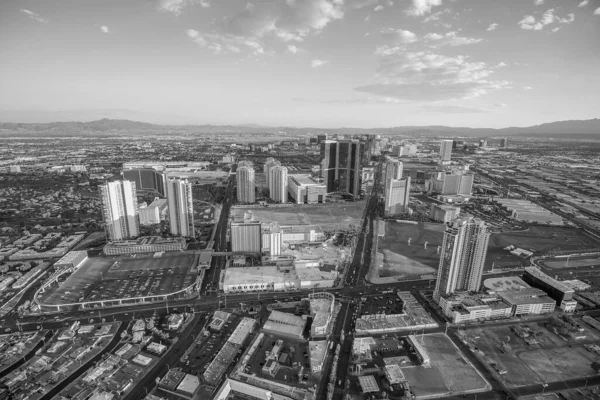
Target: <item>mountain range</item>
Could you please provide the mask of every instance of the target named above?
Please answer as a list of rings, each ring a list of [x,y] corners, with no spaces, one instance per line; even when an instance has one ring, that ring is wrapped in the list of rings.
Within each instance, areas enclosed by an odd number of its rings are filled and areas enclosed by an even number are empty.
[[[582,139],[600,139],[600,119],[559,121],[526,127],[511,127],[499,129],[440,126],[403,126],[384,128],[363,129],[347,127],[334,129],[260,126],[255,124],[236,125],[162,125],[123,119],[111,119],[103,118],[87,122],[70,121],[66,122],[50,122],[32,123],[0,122],[0,134],[4,135],[17,133],[27,135],[44,133],[52,136],[64,134],[72,135],[98,133],[96,134],[129,133],[134,134],[143,132],[155,134],[166,133],[212,134],[225,133],[264,133],[298,135],[325,133],[354,134],[370,134],[426,136],[473,137],[508,136],[518,136]]]

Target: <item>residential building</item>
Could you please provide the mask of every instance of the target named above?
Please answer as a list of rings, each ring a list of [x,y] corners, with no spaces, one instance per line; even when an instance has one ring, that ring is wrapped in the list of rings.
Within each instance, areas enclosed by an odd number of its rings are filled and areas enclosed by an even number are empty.
[[[453,144],[453,140],[442,140],[440,146],[439,159],[440,157],[440,163],[444,164],[445,163],[449,163],[451,159],[452,148]]]
[[[363,143],[357,140],[343,140],[337,141],[327,140],[321,143],[321,174],[328,193],[338,192],[352,195],[355,199],[359,197],[361,188],[362,148]]]
[[[445,229],[436,284],[433,296],[438,303],[441,296],[446,296],[458,291],[479,291],[488,245],[490,234],[483,220],[471,217],[459,218]]]
[[[170,233],[175,236],[190,237],[195,237],[194,224],[193,198],[192,196],[192,185],[185,179],[180,179],[176,178],[167,180],[167,196],[170,226]]]
[[[269,169],[267,176],[268,183],[269,189],[269,195],[271,200],[278,203],[286,203],[288,195],[288,169],[283,166],[274,166]]]
[[[255,203],[255,173],[254,168],[248,166],[244,166],[237,169],[237,201],[240,203]]]
[[[99,186],[99,192],[102,205],[102,214],[106,232],[110,240],[118,240],[132,238],[139,236],[139,222],[138,207],[135,182],[126,181],[113,181]]]
[[[508,147],[508,142],[507,138],[501,138],[500,141],[500,148],[504,148]]]

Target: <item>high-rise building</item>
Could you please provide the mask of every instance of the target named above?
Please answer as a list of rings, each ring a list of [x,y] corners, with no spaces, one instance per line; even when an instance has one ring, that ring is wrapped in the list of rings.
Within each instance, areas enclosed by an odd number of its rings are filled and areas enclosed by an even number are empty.
[[[385,208],[384,210],[385,216],[388,216],[406,213],[408,211],[411,177],[401,179],[386,179],[385,202]]]
[[[155,191],[162,196],[166,196],[166,183],[165,174],[153,168],[134,168],[126,170],[123,170],[122,174],[124,179],[135,182],[137,190],[151,190]]]
[[[244,166],[237,169],[237,201],[240,203],[255,203],[255,172],[253,168],[248,166]]]
[[[385,178],[386,180],[391,179],[401,179],[403,174],[403,163],[397,159],[389,157],[386,158],[386,163]]]
[[[321,144],[319,143],[326,141],[328,137],[326,133],[324,134],[318,134],[317,137],[317,144]]]
[[[479,142],[479,147],[481,148],[485,148],[483,149],[487,148],[487,139],[481,139]]]
[[[270,199],[278,203],[286,203],[288,194],[288,169],[283,166],[275,166],[270,168],[267,177],[269,184],[269,193]]]
[[[449,295],[457,291],[479,291],[488,245],[490,234],[483,220],[471,216],[454,220],[446,229],[444,233],[437,279],[433,297],[435,301],[439,302],[440,297]]]
[[[158,224],[165,219],[168,208],[166,199],[162,199],[156,198],[151,204],[143,208],[141,205],[139,208],[139,213],[140,225],[147,225]]]
[[[343,140],[337,141],[327,140],[321,143],[321,175],[327,188],[327,193],[340,192],[350,194],[357,198],[360,196],[361,182],[362,143],[357,140]]]
[[[132,238],[139,236],[139,222],[138,207],[135,182],[125,180],[123,181],[113,181],[99,186],[99,192],[102,205],[102,209],[103,219],[108,237],[113,241]]]
[[[453,140],[442,140],[441,143],[440,148],[440,152],[439,154],[441,163],[446,163],[450,162],[451,158],[452,148],[453,144]]]
[[[231,225],[231,243],[233,252],[248,252],[257,253],[261,252],[261,236],[262,230],[260,222],[256,221],[254,222],[238,222],[240,223],[232,222]]]
[[[507,138],[501,138],[500,141],[500,146],[501,148],[505,148],[508,147],[508,142]]]
[[[192,192],[192,185],[186,179],[167,179],[167,195],[168,209],[170,221],[170,233],[175,236],[190,237],[195,237],[194,224],[193,199]]]
[[[474,175],[468,171],[456,171],[452,173],[443,172],[437,172],[434,177],[433,177],[427,181],[428,192],[430,193],[435,192],[444,195],[453,195],[472,196],[472,189],[474,181]]]
[[[281,255],[281,250],[283,242],[283,234],[278,222],[272,222],[267,225],[263,225],[262,242],[262,252],[267,253],[272,257]]]
[[[9,171],[12,173],[20,173],[21,171],[21,167],[18,165],[13,165],[9,166]]]

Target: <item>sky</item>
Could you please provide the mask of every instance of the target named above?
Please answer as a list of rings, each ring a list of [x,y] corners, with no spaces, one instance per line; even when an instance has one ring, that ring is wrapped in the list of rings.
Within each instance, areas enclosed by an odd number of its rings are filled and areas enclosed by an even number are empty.
[[[39,122],[68,112],[72,119],[118,111],[121,117],[165,123],[236,124],[333,128],[338,127],[370,128],[415,125],[442,125],[484,127],[526,126],[560,120],[597,118],[600,110],[600,0],[255,0],[251,1],[225,0],[3,0],[0,4],[0,110],[18,112],[20,122]]]

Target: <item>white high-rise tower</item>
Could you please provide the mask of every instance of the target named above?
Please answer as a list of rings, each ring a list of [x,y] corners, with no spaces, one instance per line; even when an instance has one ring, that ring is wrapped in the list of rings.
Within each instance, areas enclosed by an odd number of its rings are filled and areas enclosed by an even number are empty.
[[[244,166],[237,169],[237,199],[239,203],[255,203],[255,172],[253,168],[248,166]]]
[[[102,213],[106,231],[110,240],[119,240],[131,238],[139,236],[139,220],[138,207],[135,182],[126,181],[113,181],[99,186],[99,191],[102,204]]]
[[[452,148],[453,144],[453,140],[443,140],[441,141],[439,157],[440,155],[440,163],[449,163],[451,159]]]
[[[288,169],[283,166],[274,166],[269,169],[267,178],[269,183],[269,193],[270,199],[278,203],[286,203],[288,194]]]
[[[194,226],[193,207],[192,185],[186,179],[167,179],[167,196],[170,225],[170,233],[176,236],[191,237],[195,236]]]
[[[434,300],[438,303],[441,296],[445,296],[458,291],[479,291],[490,235],[484,221],[470,216],[455,220],[447,228],[444,235],[436,285],[433,296]]]

